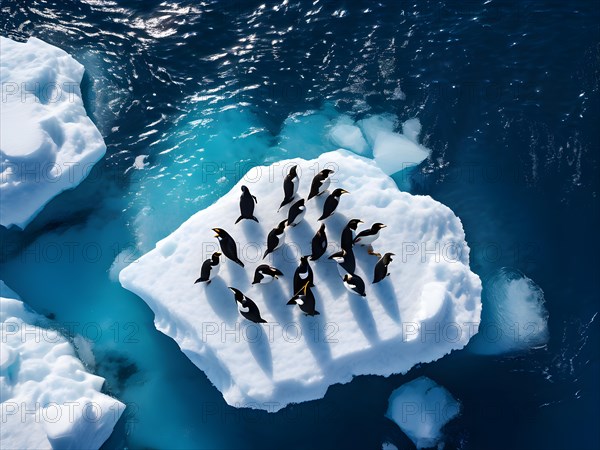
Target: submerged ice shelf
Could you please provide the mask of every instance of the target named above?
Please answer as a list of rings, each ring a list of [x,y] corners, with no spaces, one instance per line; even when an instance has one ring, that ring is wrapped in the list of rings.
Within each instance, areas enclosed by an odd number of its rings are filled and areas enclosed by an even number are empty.
[[[93,165],[104,155],[106,148],[102,137],[86,113],[81,96],[80,85],[84,72],[84,67],[64,51],[33,37],[23,44],[0,36],[0,50],[2,55],[0,69],[0,79],[3,95],[0,118],[0,198],[0,224],[7,227],[13,225],[24,228],[51,199],[63,191],[78,185],[86,176]]]
[[[48,449],[53,448],[98,449],[108,438],[125,408],[123,403],[100,392],[105,379],[87,372],[80,360],[76,357],[74,348],[59,332],[47,327],[49,320],[29,310],[13,291],[0,281],[0,327],[2,334],[0,345],[0,406],[2,413],[2,425],[0,429],[2,448],[23,448]]]
[[[460,221],[450,209],[426,196],[415,196],[399,191],[393,181],[372,161],[343,150],[323,154],[314,160],[294,159],[252,169],[231,191],[211,206],[195,214],[148,253],[121,271],[120,283],[144,299],[154,311],[157,328],[174,339],[191,361],[205,372],[230,405],[276,411],[291,403],[321,398],[331,384],[349,382],[354,375],[369,374],[386,375],[405,372],[418,363],[436,360],[452,350],[463,348],[477,329],[481,308],[481,283],[479,277],[469,270],[469,251]],[[297,307],[285,305],[292,295],[292,278],[300,256],[310,253],[310,241],[316,231],[325,196],[310,200],[304,222],[286,232],[286,244],[263,261],[267,232],[287,216],[287,208],[275,212],[282,198],[282,179],[293,164],[298,164],[300,177],[299,195],[306,197],[313,174],[327,167],[335,170],[330,190],[340,186],[352,193],[342,198],[338,211],[326,223],[331,253],[337,249],[342,228],[350,218],[361,218],[367,225],[380,221],[388,225],[375,245],[376,251],[396,253],[396,259],[390,267],[391,276],[379,284],[371,285],[373,269],[377,259],[362,248],[356,248],[357,272],[367,283],[367,298],[358,297],[345,291],[334,262],[324,257],[312,264],[315,275],[317,309],[321,314],[316,317],[303,316]],[[238,252],[246,265],[245,270],[227,259],[211,285],[194,284],[203,261],[219,248],[212,231],[214,227],[225,228],[238,243]],[[228,286],[237,287],[256,302],[268,324],[254,324],[241,317]],[[244,221],[233,225],[239,215],[240,185],[247,185],[258,200],[255,214],[261,222]],[[251,285],[253,269],[266,260],[284,272],[285,276],[269,285]]]

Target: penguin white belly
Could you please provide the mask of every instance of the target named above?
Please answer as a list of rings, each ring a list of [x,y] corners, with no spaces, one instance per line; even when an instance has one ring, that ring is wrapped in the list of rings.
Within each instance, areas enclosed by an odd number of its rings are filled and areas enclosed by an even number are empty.
[[[356,291],[353,290],[352,286],[351,286],[346,282],[344,282],[344,285],[348,291],[356,295],[358,295]]]
[[[298,190],[299,184],[299,177],[295,177],[292,181],[293,188],[292,191],[292,197],[295,196]]]
[[[292,225],[294,226],[300,223],[303,219],[306,213],[306,208],[303,208],[290,225]]]
[[[328,178],[324,180],[319,189],[319,195],[323,194],[329,187],[331,182],[330,178],[328,176]]]
[[[368,246],[372,244],[379,236],[379,232],[378,232],[372,235],[361,237],[359,242],[358,240],[358,245]]]
[[[301,279],[305,279],[308,278],[308,271],[306,272],[302,272],[298,274]]]
[[[263,277],[259,282],[259,284],[267,284],[271,283],[274,279],[274,277],[268,274],[262,273]]]
[[[279,240],[277,244],[274,249],[275,250],[281,247],[285,242],[285,235],[283,232],[282,234],[278,236]]]

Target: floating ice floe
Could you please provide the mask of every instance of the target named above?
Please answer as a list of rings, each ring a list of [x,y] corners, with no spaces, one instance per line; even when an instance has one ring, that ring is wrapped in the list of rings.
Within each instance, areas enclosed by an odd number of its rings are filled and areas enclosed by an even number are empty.
[[[49,323],[47,319],[29,310],[17,296],[0,281],[0,405],[2,421],[0,428],[0,437],[2,448],[21,449],[43,449],[58,448],[81,449],[98,449],[107,439],[125,408],[123,403],[100,392],[105,379],[87,372],[80,360],[76,356],[72,346],[59,332],[39,325]]]
[[[549,336],[547,323],[548,315],[545,304],[543,291],[536,283],[517,270],[508,268],[502,268],[492,275],[485,285],[484,300],[480,332],[469,345],[468,349],[474,353],[485,354],[500,354],[520,351],[544,345],[547,341]]]
[[[78,185],[86,176],[94,164],[104,155],[106,148],[102,137],[86,113],[81,96],[80,85],[85,68],[64,51],[33,37],[23,44],[0,36],[1,63],[0,68],[0,81],[2,85],[2,97],[0,121],[0,195],[0,224],[7,227],[13,225],[24,228],[47,203],[60,192]]]
[[[442,429],[444,425],[460,413],[460,405],[444,387],[438,385],[428,377],[420,377],[404,385],[393,391],[390,397],[386,416],[395,422],[414,443],[418,449],[438,446],[442,439]]]
[[[356,375],[368,374],[385,375],[407,372],[416,363],[433,361],[456,349],[463,348],[476,331],[480,318],[481,279],[469,270],[469,252],[461,222],[450,209],[427,196],[415,196],[399,191],[394,182],[373,161],[343,150],[323,154],[314,160],[295,159],[251,169],[230,192],[209,207],[192,216],[168,237],[158,242],[156,248],[122,270],[119,277],[121,284],[144,299],[153,310],[157,328],[174,339],[193,363],[203,370],[231,405],[276,411],[291,403],[321,398],[331,384],[348,382]],[[304,316],[297,306],[285,305],[292,296],[292,279],[301,255],[310,255],[311,240],[317,230],[326,194],[308,201],[305,220],[295,227],[286,229],[286,244],[263,260],[268,232],[287,216],[287,206],[276,212],[283,198],[282,179],[294,164],[298,165],[300,180],[298,194],[306,198],[313,176],[325,167],[335,170],[329,191],[341,186],[351,193],[342,197],[336,213],[325,221],[330,247],[326,255],[311,264],[315,275],[316,317]],[[365,227],[380,221],[387,225],[374,245],[376,251],[397,254],[389,268],[391,275],[376,285],[371,284],[377,258],[368,254],[366,248],[356,246],[357,273],[366,283],[366,298],[354,295],[344,288],[335,262],[326,257],[338,249],[342,229],[351,218],[363,219]],[[202,263],[219,247],[211,228],[222,227],[237,241],[238,254],[245,264],[245,269],[228,260],[222,261],[219,275],[209,284],[193,284],[199,276]],[[238,288],[256,303],[266,324],[251,323],[240,315],[229,286]],[[233,225],[240,213],[239,204],[242,185],[246,185],[258,200],[254,214],[261,223],[245,220]],[[254,269],[266,261],[284,272],[284,276],[267,285],[251,285]]]

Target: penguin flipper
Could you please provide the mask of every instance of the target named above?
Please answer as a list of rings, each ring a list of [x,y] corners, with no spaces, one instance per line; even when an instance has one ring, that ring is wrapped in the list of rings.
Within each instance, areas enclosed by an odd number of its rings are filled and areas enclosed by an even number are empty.
[[[320,312],[315,310],[314,313],[314,315],[320,315]]]
[[[262,259],[266,258],[266,256],[271,252],[267,249],[264,254]]]
[[[241,214],[237,219],[235,223],[236,224],[240,222],[240,221],[244,219],[244,218]]]
[[[197,279],[194,283],[195,284],[199,283],[200,282],[204,282],[208,280],[206,280],[201,277]]]
[[[257,198],[256,196],[252,195],[252,199],[253,198],[255,203],[257,204],[258,203]]]
[[[238,259],[240,258],[237,258],[233,261],[242,267],[245,267],[243,262],[240,260]]]
[[[290,305],[295,305],[296,303],[297,302],[293,299],[290,300],[285,304]]]
[[[251,220],[253,220],[258,223],[259,223],[258,219],[254,216],[253,217],[252,215]]]

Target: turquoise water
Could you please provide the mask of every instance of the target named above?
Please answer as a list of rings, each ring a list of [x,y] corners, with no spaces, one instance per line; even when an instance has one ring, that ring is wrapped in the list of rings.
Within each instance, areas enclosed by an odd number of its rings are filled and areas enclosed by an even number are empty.
[[[595,424],[598,412],[598,241],[594,239],[600,224],[598,197],[599,28],[597,4],[585,1],[562,6],[551,2],[371,2],[262,4],[258,2],[64,2],[7,0],[0,14],[3,35],[34,35],[66,50],[87,67],[83,86],[88,112],[106,139],[108,153],[80,186],[55,198],[24,231],[2,229],[1,277],[34,309],[55,319],[67,334],[82,334],[92,342],[96,358],[95,372],[107,379],[106,390],[129,405],[105,448],[378,448],[386,439],[405,449],[412,445],[395,425],[384,417],[389,393],[406,381],[425,374],[446,387],[463,405],[462,415],[447,427],[447,448],[475,449],[536,448],[574,448],[598,448],[600,441]],[[461,218],[472,250],[472,269],[485,281],[504,265],[523,271],[543,289],[549,314],[550,340],[545,347],[516,355],[483,357],[464,351],[391,378],[359,377],[347,385],[330,387],[324,399],[288,407],[276,414],[230,408],[204,375],[179,352],[175,342],[154,330],[152,313],[142,300],[122,289],[115,279],[119,269],[150,248],[192,214],[216,201],[252,166],[295,156],[311,157],[334,148],[326,136],[327,127],[343,113],[357,120],[369,114],[395,114],[399,120],[419,117],[432,156],[413,173],[394,176],[400,187],[443,201]],[[131,168],[138,155],[148,155],[144,169]]]

